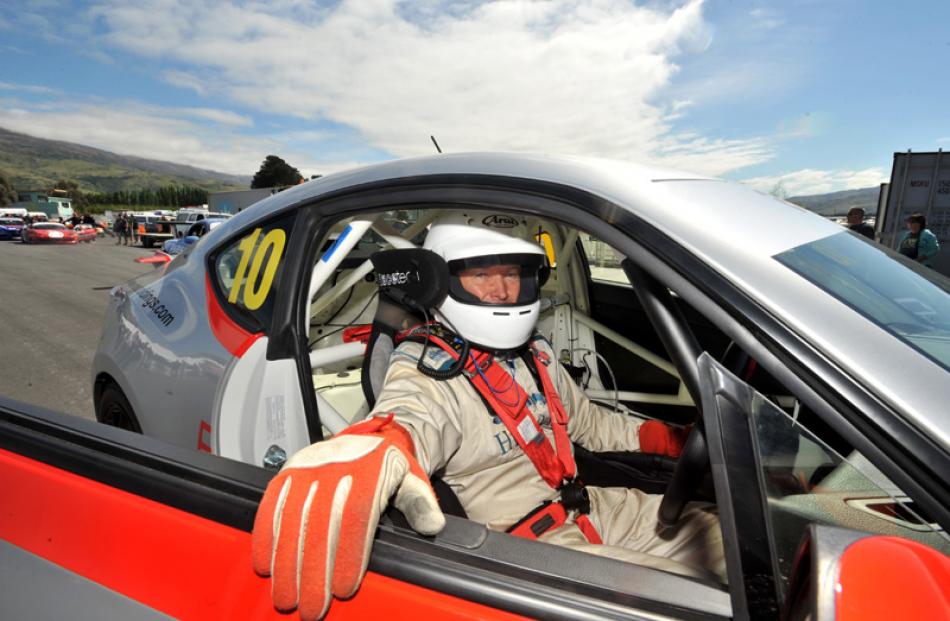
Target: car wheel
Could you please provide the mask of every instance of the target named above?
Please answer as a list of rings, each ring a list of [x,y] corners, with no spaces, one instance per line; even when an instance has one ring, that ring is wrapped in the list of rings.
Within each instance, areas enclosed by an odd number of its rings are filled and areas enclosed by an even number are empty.
[[[142,243],[145,248],[152,248],[153,244],[153,240],[150,238],[142,238]]]
[[[131,406],[124,394],[115,384],[108,384],[103,390],[96,407],[96,418],[101,423],[139,433],[143,433]]]

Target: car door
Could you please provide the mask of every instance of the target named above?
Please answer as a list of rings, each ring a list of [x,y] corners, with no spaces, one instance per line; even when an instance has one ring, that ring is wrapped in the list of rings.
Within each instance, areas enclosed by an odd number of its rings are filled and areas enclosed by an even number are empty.
[[[284,455],[299,450],[319,437],[311,434],[311,429],[319,426],[307,424],[308,408],[313,417],[313,404],[305,398],[298,366],[298,345],[293,336],[294,327],[286,316],[295,294],[301,252],[295,245],[304,243],[305,235],[294,236],[297,211],[290,211],[262,223],[256,224],[223,242],[207,256],[209,320],[218,341],[234,356],[219,384],[211,421],[207,421],[206,451],[260,466],[278,448]],[[275,331],[283,334],[283,338],[273,339]]]
[[[114,619],[143,620],[288,619],[272,607],[270,582],[252,572],[250,532],[260,495],[270,475],[266,470],[182,448],[154,439],[72,416],[41,409],[0,397],[0,562],[0,619]],[[472,600],[472,596],[433,582],[432,555],[422,555],[403,545],[407,537],[384,533],[360,592],[349,601],[336,602],[328,619],[496,619],[504,621],[524,618]]]

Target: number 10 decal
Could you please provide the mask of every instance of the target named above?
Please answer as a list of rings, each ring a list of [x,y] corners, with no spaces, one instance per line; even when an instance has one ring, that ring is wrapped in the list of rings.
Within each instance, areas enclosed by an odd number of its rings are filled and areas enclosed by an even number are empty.
[[[242,252],[228,299],[228,303],[236,303],[243,283],[243,304],[249,310],[256,310],[262,306],[270,290],[286,241],[286,234],[282,229],[276,228],[268,232],[258,244],[262,229],[258,228],[240,242],[238,248]],[[266,257],[267,264],[263,266]],[[248,274],[248,266],[250,262],[250,269]],[[262,265],[264,268],[261,274]]]

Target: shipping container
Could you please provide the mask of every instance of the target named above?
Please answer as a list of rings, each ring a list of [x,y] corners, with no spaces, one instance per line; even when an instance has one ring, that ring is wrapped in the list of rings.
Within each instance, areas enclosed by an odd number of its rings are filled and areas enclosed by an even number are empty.
[[[907,218],[912,214],[918,212],[926,216],[927,228],[937,236],[941,249],[933,263],[933,268],[945,275],[950,275],[950,160],[941,150],[934,152],[895,152],[890,182],[882,187],[879,214],[876,225],[878,239],[886,246],[896,249],[902,231],[906,229]]]

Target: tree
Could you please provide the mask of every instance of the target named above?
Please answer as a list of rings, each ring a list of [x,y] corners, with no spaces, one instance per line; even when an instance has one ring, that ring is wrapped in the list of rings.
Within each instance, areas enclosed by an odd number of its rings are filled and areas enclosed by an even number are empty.
[[[11,183],[6,175],[3,171],[0,171],[0,206],[7,206],[15,203],[17,199],[17,195]]]
[[[275,155],[268,155],[262,163],[261,167],[252,179],[251,189],[266,188],[277,186],[282,186],[295,185],[304,179],[299,170],[291,166],[281,158]]]
[[[88,206],[88,202],[83,192],[80,190],[77,182],[69,179],[60,179],[53,188],[66,191],[71,200],[73,209],[78,212],[87,210]]]
[[[771,195],[781,199],[785,199],[788,197],[788,193],[786,189],[784,180],[779,179],[775,184],[768,194],[772,194]]]

